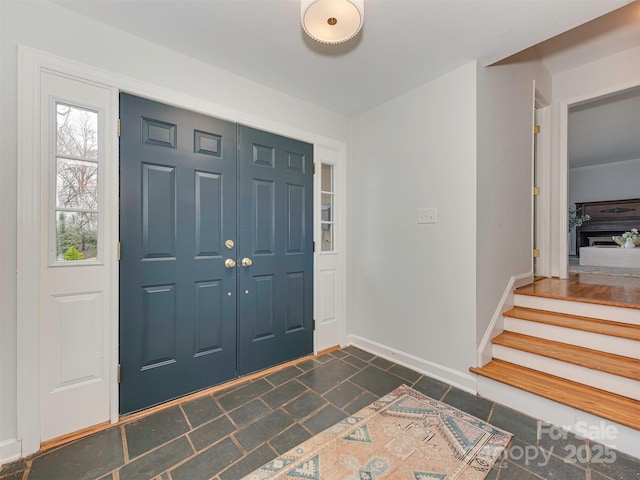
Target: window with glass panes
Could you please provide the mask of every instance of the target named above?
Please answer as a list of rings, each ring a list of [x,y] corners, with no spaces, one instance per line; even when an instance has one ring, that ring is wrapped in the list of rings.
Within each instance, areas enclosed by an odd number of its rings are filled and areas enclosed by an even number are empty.
[[[56,101],[56,142],[55,169],[56,173],[55,194],[55,233],[56,251],[55,260],[61,262],[84,260],[94,260],[98,258],[99,188],[99,112],[90,109]]]

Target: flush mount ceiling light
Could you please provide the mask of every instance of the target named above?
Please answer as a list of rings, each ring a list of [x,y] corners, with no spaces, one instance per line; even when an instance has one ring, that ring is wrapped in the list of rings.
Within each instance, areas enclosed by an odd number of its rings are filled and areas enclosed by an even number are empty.
[[[364,19],[364,9],[363,0],[301,0],[301,17],[302,27],[309,36],[322,43],[333,44],[345,42],[351,39],[361,30]]]

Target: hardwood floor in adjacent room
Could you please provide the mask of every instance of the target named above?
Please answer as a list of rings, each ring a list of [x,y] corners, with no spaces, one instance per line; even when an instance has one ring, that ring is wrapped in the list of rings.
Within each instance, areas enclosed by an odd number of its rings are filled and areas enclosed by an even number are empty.
[[[551,298],[562,299],[568,298],[590,303],[640,309],[640,277],[589,273],[571,273],[567,279],[551,278],[544,278],[516,290],[517,293]]]

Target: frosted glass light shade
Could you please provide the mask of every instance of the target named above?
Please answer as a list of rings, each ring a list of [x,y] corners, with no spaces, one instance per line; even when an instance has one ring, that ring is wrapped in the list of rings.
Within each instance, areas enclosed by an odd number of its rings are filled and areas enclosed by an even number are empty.
[[[364,9],[363,0],[301,0],[301,20],[303,28],[308,35],[319,42],[331,44],[341,43],[350,40],[361,30],[364,19]]]

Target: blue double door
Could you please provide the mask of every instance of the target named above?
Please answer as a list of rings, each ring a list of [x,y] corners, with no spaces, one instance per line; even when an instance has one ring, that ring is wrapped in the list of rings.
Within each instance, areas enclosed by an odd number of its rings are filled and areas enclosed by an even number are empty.
[[[313,254],[312,231],[313,145],[122,93],[120,97],[120,412],[129,413],[308,354],[313,350]]]

